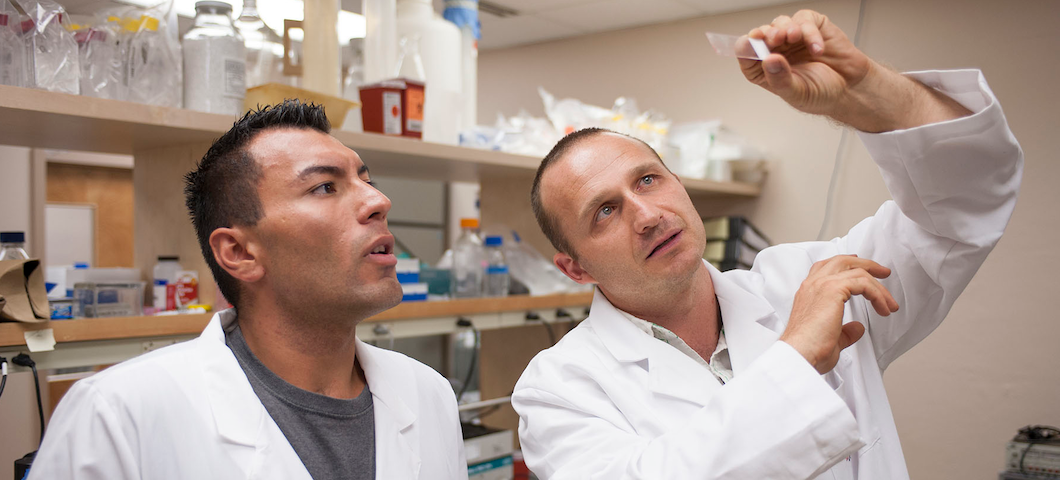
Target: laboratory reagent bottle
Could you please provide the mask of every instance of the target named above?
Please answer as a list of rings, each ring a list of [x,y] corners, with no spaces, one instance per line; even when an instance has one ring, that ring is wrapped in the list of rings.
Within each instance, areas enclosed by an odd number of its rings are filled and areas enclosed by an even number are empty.
[[[184,269],[180,265],[178,256],[157,256],[158,261],[154,267],[153,274],[153,302],[156,312],[159,312],[176,309],[176,300],[175,296],[178,273]]]
[[[510,284],[509,268],[503,249],[503,240],[501,236],[487,236],[485,240],[485,255],[487,263],[485,271],[485,296],[492,297],[504,297],[508,295]]]
[[[455,298],[463,298],[480,297],[482,293],[482,277],[484,270],[484,261],[482,241],[476,232],[479,224],[478,219],[470,218],[462,218],[461,223],[462,233],[455,243],[453,249],[453,263],[450,274],[451,278],[450,286],[451,296]]]
[[[5,260],[27,260],[29,257],[25,249],[25,236],[24,232],[18,231],[16,232],[0,232],[0,261]]]

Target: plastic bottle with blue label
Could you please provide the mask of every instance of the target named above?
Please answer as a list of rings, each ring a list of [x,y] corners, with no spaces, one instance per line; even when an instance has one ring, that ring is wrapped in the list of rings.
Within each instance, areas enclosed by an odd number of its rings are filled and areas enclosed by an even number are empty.
[[[487,263],[485,271],[485,296],[492,297],[504,297],[508,295],[510,283],[509,267],[503,249],[503,240],[501,236],[487,236],[485,240],[485,255]]]

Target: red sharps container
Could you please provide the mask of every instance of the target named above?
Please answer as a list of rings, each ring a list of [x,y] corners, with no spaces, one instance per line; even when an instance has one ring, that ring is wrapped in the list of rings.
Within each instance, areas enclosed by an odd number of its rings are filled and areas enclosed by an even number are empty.
[[[425,83],[404,78],[397,78],[359,87],[363,126],[364,131],[421,139],[423,131]]]

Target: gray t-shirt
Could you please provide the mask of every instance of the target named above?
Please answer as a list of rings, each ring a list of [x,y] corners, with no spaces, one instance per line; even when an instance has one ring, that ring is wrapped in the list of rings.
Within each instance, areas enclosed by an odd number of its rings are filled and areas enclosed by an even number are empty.
[[[226,342],[246,374],[253,389],[272,418],[286,437],[314,479],[334,479],[367,480],[375,478],[375,435],[372,397],[367,384],[359,396],[353,399],[338,399],[303,390],[288,383],[266,368],[251,352],[238,325],[226,334]]]

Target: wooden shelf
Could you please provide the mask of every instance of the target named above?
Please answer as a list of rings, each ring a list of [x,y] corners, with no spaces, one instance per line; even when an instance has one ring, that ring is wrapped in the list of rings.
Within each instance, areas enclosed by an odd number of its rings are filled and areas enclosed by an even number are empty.
[[[99,318],[50,321],[37,324],[11,323],[0,323],[0,347],[25,346],[24,332],[51,328],[57,343],[110,340],[199,334],[210,320],[213,314],[189,314],[185,315]],[[500,298],[481,298],[434,302],[415,302],[403,303],[379,315],[369,318],[365,322],[388,323],[434,318],[542,309],[565,308],[588,306],[592,300],[592,292],[573,294],[561,294],[535,297],[519,296]]]
[[[0,85],[0,144],[126,154],[146,149],[212,142],[232,125],[234,117],[200,112]],[[484,175],[527,174],[535,171],[540,161],[537,157],[439,144],[377,134],[334,131],[334,136],[359,154],[375,175],[455,181],[476,181]],[[684,179],[689,193],[741,197],[756,197],[761,190],[757,185]]]

